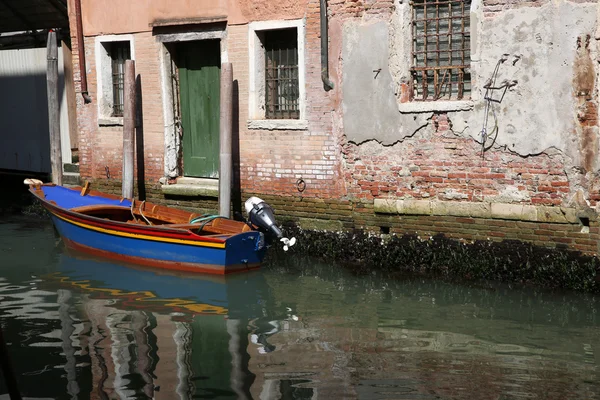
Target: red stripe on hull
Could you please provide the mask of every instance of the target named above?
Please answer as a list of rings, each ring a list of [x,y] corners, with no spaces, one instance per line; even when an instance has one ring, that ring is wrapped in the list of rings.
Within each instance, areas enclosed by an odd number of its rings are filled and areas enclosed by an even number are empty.
[[[97,249],[77,243],[69,239],[62,237],[66,246],[72,249],[112,260],[152,267],[161,269],[199,273],[204,273],[222,275],[238,272],[247,271],[260,268],[260,264],[238,264],[226,266],[210,264],[198,264],[167,261],[124,255]]]

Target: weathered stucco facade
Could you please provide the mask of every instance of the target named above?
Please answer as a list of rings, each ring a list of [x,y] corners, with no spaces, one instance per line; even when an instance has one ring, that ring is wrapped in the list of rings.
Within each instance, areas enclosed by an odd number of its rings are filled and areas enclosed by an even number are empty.
[[[277,212],[307,228],[362,229],[385,233],[443,233],[463,240],[515,238],[549,246],[563,245],[595,255],[598,243],[596,209],[600,195],[598,155],[598,5],[596,1],[541,0],[520,2],[505,0],[474,0],[469,2],[471,95],[458,101],[411,101],[407,93],[411,62],[411,4],[406,0],[329,1],[328,5],[329,77],[335,86],[327,91],[321,79],[320,2],[228,0],[209,2],[138,0],[129,2],[81,0],[88,89],[93,101],[86,105],[80,95],[77,100],[81,176],[99,188],[116,191],[120,186],[122,126],[116,121],[102,117],[98,101],[103,72],[98,59],[103,40],[129,39],[139,81],[141,116],[138,125],[138,176],[144,183],[144,193],[155,200],[192,207],[211,208],[216,204],[216,193],[206,181],[182,180],[181,140],[176,109],[178,83],[171,73],[172,45],[186,40],[220,39],[221,62],[232,62],[234,76],[234,169],[243,197],[254,193],[275,203]],[[256,119],[258,101],[255,30],[290,25],[299,27],[301,117],[292,123]],[[75,83],[80,84],[74,7],[70,8]]]

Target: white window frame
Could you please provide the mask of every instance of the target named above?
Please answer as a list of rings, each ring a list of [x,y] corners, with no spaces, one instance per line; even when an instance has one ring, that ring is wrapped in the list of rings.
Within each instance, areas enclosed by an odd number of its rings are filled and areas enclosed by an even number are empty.
[[[305,19],[291,20],[259,21],[249,23],[249,110],[248,129],[255,129],[304,130],[308,129],[308,124],[306,114],[305,42]],[[265,119],[265,51],[258,36],[258,32],[281,29],[296,28],[297,32],[299,88],[299,119]]]
[[[95,40],[95,55],[96,65],[97,87],[98,124],[102,126],[119,125],[123,125],[123,117],[112,117],[113,90],[112,79],[112,68],[111,57],[104,45],[104,43],[129,41],[130,49],[131,59],[135,61],[135,55],[134,36],[129,33],[124,35],[111,35],[97,36]]]
[[[460,100],[411,101],[404,103],[398,103],[398,109],[402,113],[441,112],[464,111],[469,111],[473,109],[475,103],[480,97],[476,88],[477,80],[476,71],[478,60],[478,51],[477,42],[478,27],[482,14],[482,0],[471,0],[470,15],[470,30],[471,42],[470,46],[471,70],[471,94],[470,99]],[[410,52],[412,47],[411,43],[413,35],[410,23],[407,23],[404,27],[404,48]],[[400,15],[409,19],[412,23],[412,5],[408,2],[401,2],[400,7],[404,7],[401,11]],[[412,60],[405,65],[410,77],[410,69],[412,65]]]

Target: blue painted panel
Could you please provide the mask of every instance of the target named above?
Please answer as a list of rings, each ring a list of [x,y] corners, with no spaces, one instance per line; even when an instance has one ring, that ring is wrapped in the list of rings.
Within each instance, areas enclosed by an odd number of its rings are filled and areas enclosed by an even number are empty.
[[[81,196],[79,191],[59,186],[41,186],[47,200],[56,202],[58,206],[69,210],[70,208],[100,204],[109,205],[118,205],[126,207],[131,207],[131,201],[124,199],[123,201],[110,199],[91,195]]]

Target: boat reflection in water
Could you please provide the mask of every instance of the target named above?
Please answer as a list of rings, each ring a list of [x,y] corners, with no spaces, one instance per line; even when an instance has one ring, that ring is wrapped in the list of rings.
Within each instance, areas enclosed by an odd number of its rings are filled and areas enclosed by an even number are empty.
[[[79,392],[76,366],[87,360],[90,364],[91,374],[92,398],[182,398],[252,398],[250,391],[256,377],[248,368],[250,356],[248,352],[266,353],[275,350],[267,338],[280,330],[282,320],[297,320],[289,308],[283,308],[280,315],[269,315],[268,310],[278,309],[266,304],[271,301],[269,287],[260,271],[224,276],[189,275],[166,273],[114,264],[73,253],[62,253],[57,273],[44,277],[45,290],[58,290],[61,317],[62,347],[67,359],[66,366],[69,394],[73,395]]]

